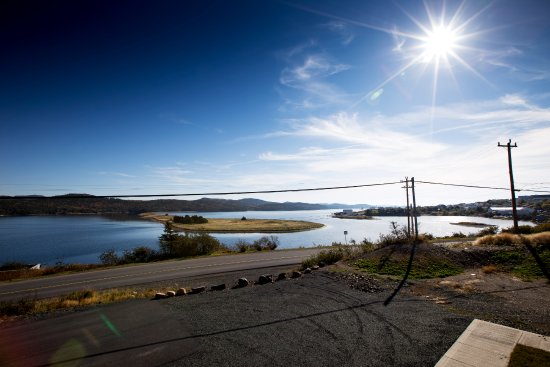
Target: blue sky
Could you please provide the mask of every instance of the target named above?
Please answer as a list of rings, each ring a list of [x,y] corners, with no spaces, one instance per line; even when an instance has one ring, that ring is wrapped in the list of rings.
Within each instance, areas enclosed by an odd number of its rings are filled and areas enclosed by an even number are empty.
[[[398,180],[413,176],[419,180],[505,187],[509,184],[505,149],[497,148],[497,142],[518,142],[513,154],[517,188],[550,189],[550,4],[546,1],[477,1],[171,1],[159,5],[148,2],[56,1],[13,1],[0,4],[0,38],[3,50],[0,60],[0,195],[86,193],[101,195],[269,190],[366,184]],[[380,188],[254,196],[275,201],[337,202],[403,205],[404,192],[399,185]],[[446,188],[418,185],[418,204],[454,203],[508,197],[508,192]]]

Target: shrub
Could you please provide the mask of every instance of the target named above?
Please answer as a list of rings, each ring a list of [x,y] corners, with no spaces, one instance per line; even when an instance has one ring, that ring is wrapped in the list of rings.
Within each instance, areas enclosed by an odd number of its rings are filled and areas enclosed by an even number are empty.
[[[143,246],[139,246],[131,250],[125,250],[122,258],[120,261],[124,263],[150,262],[159,258],[159,254],[155,250],[148,247]]]
[[[279,243],[278,237],[276,236],[264,236],[259,239],[253,242],[252,247],[258,251],[267,250],[274,250],[278,247]]]
[[[243,253],[247,251],[250,247],[251,245],[247,242],[246,241],[241,239],[236,242],[234,246],[236,251]]]
[[[550,222],[547,223],[539,224],[534,227],[533,228],[533,232],[531,233],[549,232],[550,232]]]
[[[377,247],[374,243],[370,241],[365,238],[364,240],[360,242],[361,251],[364,253],[366,253],[374,251]]]
[[[114,265],[118,264],[121,260],[114,249],[110,249],[105,251],[99,255],[99,258],[102,264],[107,265]]]
[[[494,235],[498,233],[498,226],[490,226],[480,230],[475,236],[478,237],[490,235]]]
[[[516,230],[512,227],[502,229],[502,233],[506,233],[525,234],[529,234],[533,233],[534,227],[526,225],[522,225],[517,227],[519,228]]]
[[[174,223],[187,224],[201,224],[208,223],[207,219],[201,216],[193,215],[194,216],[185,215],[184,217],[182,216],[175,216],[173,217],[173,221]]]
[[[323,250],[317,254],[311,256],[307,259],[302,262],[301,267],[302,270],[312,266],[317,265],[321,262],[325,263],[327,265],[333,264],[343,259],[345,254],[343,247],[336,247],[328,250]]]
[[[461,232],[454,232],[451,237],[456,238],[463,238],[467,237],[466,234],[465,234]]]
[[[385,246],[404,244],[408,242],[409,239],[406,227],[400,226],[395,222],[391,222],[390,227],[391,229],[389,234],[380,234],[379,239],[377,243],[379,247],[387,247]]]

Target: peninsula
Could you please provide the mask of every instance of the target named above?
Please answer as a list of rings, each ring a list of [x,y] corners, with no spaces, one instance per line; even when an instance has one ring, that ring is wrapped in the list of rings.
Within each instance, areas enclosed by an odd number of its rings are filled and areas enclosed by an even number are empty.
[[[193,224],[174,223],[174,217],[170,215],[163,215],[156,213],[144,213],[139,216],[145,219],[152,220],[164,223],[168,221],[172,221],[174,230],[183,231],[218,233],[275,233],[296,232],[310,230],[323,227],[324,224],[306,221],[292,220],[264,219],[230,218],[207,218],[207,223]]]

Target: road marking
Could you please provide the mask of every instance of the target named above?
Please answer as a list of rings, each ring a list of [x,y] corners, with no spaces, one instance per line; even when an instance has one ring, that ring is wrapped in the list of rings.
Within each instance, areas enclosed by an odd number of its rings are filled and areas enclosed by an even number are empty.
[[[284,256],[284,257],[265,259],[245,260],[234,262],[219,263],[202,265],[185,267],[175,267],[161,270],[137,273],[106,277],[94,279],[58,284],[25,289],[6,292],[0,292],[0,295],[7,295],[41,290],[73,285],[83,284],[115,279],[131,277],[133,276],[148,275],[173,271],[194,269],[201,268],[206,268],[218,266],[242,264],[243,263],[250,263],[268,261],[290,259],[301,258],[305,256]]]

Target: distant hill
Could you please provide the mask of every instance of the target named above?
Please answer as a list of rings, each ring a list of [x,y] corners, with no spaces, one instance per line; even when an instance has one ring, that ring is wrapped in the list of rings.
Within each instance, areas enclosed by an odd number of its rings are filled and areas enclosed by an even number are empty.
[[[365,208],[369,205],[323,204],[314,204],[298,202],[288,202],[280,203],[251,198],[247,198],[236,200],[203,198],[196,200],[180,200],[170,199],[148,200],[126,200],[111,198],[101,198],[86,194],[68,194],[55,197],[32,196],[28,197],[0,197],[0,215],[16,216],[21,215],[55,215],[78,214],[137,214],[145,212],[173,212],[177,211],[181,212],[256,211],[281,211],[335,209],[354,208]]]

